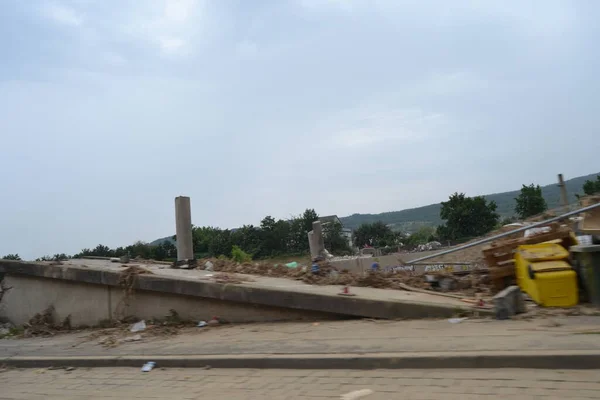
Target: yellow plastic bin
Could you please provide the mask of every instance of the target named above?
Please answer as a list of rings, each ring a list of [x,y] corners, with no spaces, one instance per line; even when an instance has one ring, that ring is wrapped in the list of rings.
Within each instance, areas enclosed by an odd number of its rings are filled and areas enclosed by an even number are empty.
[[[549,307],[570,307],[578,304],[578,298],[577,275],[568,262],[569,253],[566,249],[556,243],[541,243],[539,244],[519,246],[515,255],[515,263],[517,282],[522,291],[526,293],[539,305]]]

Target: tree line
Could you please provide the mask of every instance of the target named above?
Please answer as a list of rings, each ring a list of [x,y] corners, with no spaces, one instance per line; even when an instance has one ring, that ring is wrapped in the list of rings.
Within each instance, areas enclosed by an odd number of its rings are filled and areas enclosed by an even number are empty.
[[[214,227],[193,227],[193,245],[197,258],[222,256],[239,259],[263,259],[281,256],[304,255],[309,251],[307,235],[312,229],[312,223],[320,218],[314,209],[306,209],[302,214],[287,220],[265,216],[259,226],[245,225],[238,229],[222,229]],[[424,226],[410,236],[403,233],[394,231],[382,221],[361,224],[353,233],[353,245],[358,248],[368,246],[380,248],[385,247],[393,248],[402,245],[414,246],[436,240],[458,242],[465,241],[485,234],[501,225],[512,222],[515,218],[510,218],[500,221],[495,201],[488,201],[482,196],[468,197],[463,193],[454,193],[447,201],[441,203],[440,215],[444,223],[435,228],[430,226]],[[139,241],[129,246],[113,248],[100,244],[92,249],[84,249],[71,257],[78,258],[84,256],[117,257],[126,255],[157,260],[173,260],[177,257],[175,245],[168,239],[159,244],[153,245]],[[521,220],[546,212],[547,207],[540,185],[522,185],[520,193],[516,199],[515,215]],[[352,249],[342,233],[342,226],[338,223],[327,223],[323,228],[326,248],[334,254],[339,255],[352,254]],[[596,180],[587,180],[583,186],[584,195],[600,194],[600,174]],[[62,253],[39,258],[35,261],[46,261],[72,258]],[[7,260],[21,260],[19,254],[9,254],[1,258]]]
[[[308,232],[312,230],[312,223],[318,220],[319,216],[314,209],[306,209],[302,214],[286,220],[267,216],[261,221],[259,226],[245,225],[237,229],[222,229],[214,227],[192,227],[193,247],[197,258],[224,256],[228,258],[234,257],[244,259],[261,259],[280,256],[303,255],[309,252]],[[71,258],[80,258],[84,256],[109,257],[118,257],[128,255],[133,258],[138,257],[160,261],[176,259],[177,255],[176,247],[171,240],[166,239],[159,244],[154,245],[138,241],[130,246],[113,248],[100,244],[93,248],[86,248],[71,257],[64,254],[58,254],[39,258],[35,261],[47,261]],[[331,251],[337,254],[349,254],[351,250],[350,246],[342,234],[342,226],[338,223],[329,223],[324,225],[323,231],[326,247]],[[18,254],[9,254],[2,259],[17,260],[21,259]],[[176,241],[176,236],[172,236],[172,240]]]

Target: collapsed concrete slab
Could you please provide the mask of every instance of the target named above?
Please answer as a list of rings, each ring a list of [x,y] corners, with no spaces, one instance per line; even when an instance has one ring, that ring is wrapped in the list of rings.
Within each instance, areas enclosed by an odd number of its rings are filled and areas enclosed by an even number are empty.
[[[137,274],[130,279],[123,280],[125,270],[118,265],[100,260],[71,260],[61,265],[0,261],[0,269],[6,273],[5,282],[13,288],[6,293],[0,306],[0,317],[4,317],[19,325],[51,305],[60,320],[70,314],[73,325],[95,325],[102,321],[134,315],[140,318],[157,318],[168,314],[171,309],[176,310],[182,318],[200,320],[217,315],[233,322],[268,321],[313,318],[363,317],[393,319],[400,318],[412,319],[421,318],[450,317],[460,309],[467,310],[468,306],[459,301],[427,294],[368,288],[352,288],[358,296],[350,297],[337,296],[341,288],[334,286],[314,286],[286,279],[253,276],[251,281],[240,284],[223,284],[209,281],[211,274],[196,270],[175,270],[158,265],[139,265],[152,273]]]

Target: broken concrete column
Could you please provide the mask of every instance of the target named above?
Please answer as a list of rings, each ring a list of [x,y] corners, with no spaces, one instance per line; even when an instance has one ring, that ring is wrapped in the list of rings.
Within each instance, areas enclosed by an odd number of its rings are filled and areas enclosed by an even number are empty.
[[[309,231],[307,236],[308,236],[309,247],[310,251],[311,259],[313,259],[319,256],[318,251],[318,247],[315,242],[314,237],[313,231]]]
[[[312,223],[314,239],[321,252],[325,250],[325,248],[323,232],[322,226],[320,221],[315,221]]]
[[[526,312],[526,307],[523,295],[519,287],[514,285],[506,288],[493,297],[494,309],[496,319],[503,320],[508,319],[517,314],[524,313]]]
[[[176,231],[177,261],[194,260],[191,214],[190,197],[180,196],[175,198]]]
[[[315,221],[312,223],[313,229],[309,234],[309,244],[311,256],[313,258],[325,255],[325,249],[323,233],[322,227],[320,221]]]

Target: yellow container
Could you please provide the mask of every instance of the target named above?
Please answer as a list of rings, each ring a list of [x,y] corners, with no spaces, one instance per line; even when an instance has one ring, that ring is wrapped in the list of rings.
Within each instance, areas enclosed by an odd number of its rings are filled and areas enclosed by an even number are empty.
[[[578,304],[578,293],[576,273],[567,261],[569,254],[567,250],[555,243],[541,243],[539,244],[519,246],[515,255],[515,263],[517,282],[520,288],[532,298],[539,305],[550,307],[569,307]]]

